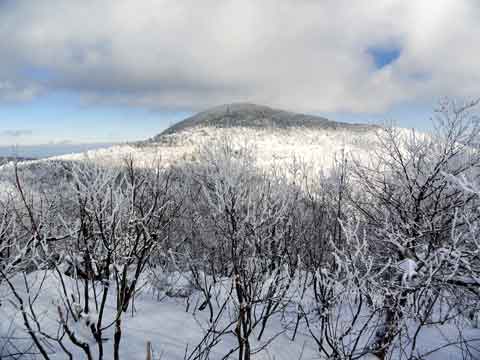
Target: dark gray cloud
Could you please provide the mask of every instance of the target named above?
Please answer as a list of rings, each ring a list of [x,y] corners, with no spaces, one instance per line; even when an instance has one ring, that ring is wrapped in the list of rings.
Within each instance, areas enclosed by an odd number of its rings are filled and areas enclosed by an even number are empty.
[[[35,1],[8,1],[0,13],[0,38],[9,40],[0,42],[0,101],[27,100],[44,93],[66,89],[77,94],[86,102],[191,110],[232,101],[251,101],[304,111],[350,111],[359,112],[380,111],[404,101],[428,99],[445,95],[461,97],[477,96],[480,77],[480,51],[472,45],[480,41],[480,8],[476,0],[426,0],[420,1],[386,0],[381,2],[340,0],[230,0],[181,0],[177,1],[157,0],[76,1],[68,0]],[[367,49],[390,48],[392,44],[401,51],[395,61],[379,68],[376,59]],[[429,74],[421,78],[415,74]]]

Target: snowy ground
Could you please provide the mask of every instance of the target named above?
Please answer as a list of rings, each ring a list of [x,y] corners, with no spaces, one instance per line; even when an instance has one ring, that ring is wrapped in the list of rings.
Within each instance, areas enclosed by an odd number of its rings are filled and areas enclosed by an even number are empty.
[[[188,297],[173,297],[165,296],[165,288],[159,293],[148,286],[135,298],[135,312],[128,311],[124,316],[124,327],[121,346],[121,359],[145,359],[147,341],[151,342],[156,358],[175,360],[180,360],[198,344],[204,334],[208,324],[208,311],[198,311],[198,305],[203,299],[201,293],[191,288],[184,275],[169,283],[169,290],[175,289],[174,293],[183,289]],[[302,322],[294,342],[291,340],[293,325],[287,316],[278,314],[271,320],[261,343],[255,340],[258,330],[252,338],[253,348],[259,348],[271,340],[265,348],[253,356],[253,359],[283,360],[298,359],[321,359],[315,345]],[[21,285],[27,283],[31,286],[30,292],[22,291],[21,295],[26,299],[33,299],[33,307],[43,330],[54,337],[61,325],[57,309],[62,302],[61,285],[55,273],[38,271],[27,276],[25,280],[18,275],[13,281],[16,286],[26,289]],[[0,344],[0,355],[12,350],[14,345],[19,351],[30,349],[31,342],[23,324],[20,310],[11,302],[4,299],[13,297],[4,282],[0,289],[0,299],[2,303],[0,310],[0,339],[12,338],[11,342]],[[458,333],[456,325],[451,324],[424,329],[419,338],[419,354],[435,351],[424,359],[462,359],[462,352],[460,346],[454,345],[442,348],[443,344],[456,341]],[[236,341],[234,334],[230,333],[223,336],[210,355],[212,359],[220,359],[230,350],[235,347]],[[77,323],[69,322],[79,338],[88,343],[95,349],[94,339],[83,321]],[[65,355],[54,342],[44,342],[51,359],[65,359]],[[107,301],[107,310],[104,323],[111,321],[114,315],[115,297],[113,291]],[[105,333],[105,342],[106,354],[112,354],[112,328]],[[463,329],[463,337],[480,339],[480,330],[471,328]],[[74,359],[83,359],[85,354],[68,344],[68,340],[64,342],[74,355]],[[71,281],[66,284],[73,295],[77,291],[75,283]],[[96,313],[92,310],[87,318],[95,319]],[[42,283],[43,289],[38,295],[36,290]],[[372,355],[365,355],[361,359],[372,359]],[[110,359],[112,355],[106,355],[105,359]]]
[[[145,359],[147,341],[151,342],[155,354],[163,359],[184,360],[185,351],[189,352],[199,343],[205,333],[208,322],[207,311],[194,310],[203,299],[201,293],[194,291],[188,298],[182,297],[169,297],[164,295],[150,289],[144,289],[135,300],[136,313],[129,312],[124,315],[124,327],[121,346],[121,354],[123,359]],[[32,285],[30,292],[31,299],[36,296],[36,288],[43,282],[43,288],[33,305],[43,329],[54,336],[60,326],[59,316],[57,310],[62,298],[60,291],[61,286],[56,275],[50,272],[36,272],[28,276],[27,282]],[[291,332],[285,331],[282,320],[278,317],[273,320],[264,337],[266,339],[276,338],[267,348],[256,355],[254,359],[298,359],[303,352],[303,359],[316,358],[316,350],[306,334],[298,334],[295,342],[290,341]],[[11,303],[5,300],[0,308],[0,339],[13,336],[15,345],[22,349],[28,349],[31,342],[23,325],[20,311]],[[212,358],[219,359],[231,349],[235,347],[236,339],[232,333],[223,337],[221,343],[217,345],[212,353]],[[94,349],[95,343],[89,329],[83,323],[71,324],[79,337],[90,344]],[[112,293],[107,302],[107,319],[111,320],[114,315],[115,297]],[[51,343],[51,359],[64,359],[65,355],[56,344]],[[113,335],[113,327],[106,334],[106,353],[112,353],[113,343],[111,339]],[[8,288],[3,284],[0,288],[0,299],[12,298]],[[77,348],[69,347],[75,358],[81,359],[85,355]],[[189,286],[180,278],[175,287]],[[13,282],[20,286],[23,284],[23,279],[19,276]],[[69,285],[73,294],[76,290],[73,280]],[[253,341],[253,349],[264,344]],[[28,294],[24,291],[23,296],[28,299]],[[95,313],[91,312],[90,317],[96,317]],[[3,347],[0,340],[0,355]],[[187,312],[187,302],[191,303]]]

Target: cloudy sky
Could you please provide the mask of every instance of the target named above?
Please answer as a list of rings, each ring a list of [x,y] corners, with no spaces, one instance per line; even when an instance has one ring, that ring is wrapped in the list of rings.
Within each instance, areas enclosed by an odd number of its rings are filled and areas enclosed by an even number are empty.
[[[193,112],[224,103],[244,101],[259,103],[294,111],[313,113],[344,121],[376,121],[392,118],[405,126],[426,127],[430,110],[441,97],[471,98],[480,96],[480,1],[476,0],[181,0],[30,0],[0,0],[0,144],[23,143],[121,141],[146,138]]]

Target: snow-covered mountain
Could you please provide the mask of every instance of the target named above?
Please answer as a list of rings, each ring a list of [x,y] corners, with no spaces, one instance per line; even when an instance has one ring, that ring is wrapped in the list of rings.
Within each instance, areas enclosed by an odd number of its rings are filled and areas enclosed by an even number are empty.
[[[222,128],[243,127],[261,129],[284,129],[303,128],[329,130],[335,130],[344,129],[360,131],[369,130],[371,126],[360,124],[352,124],[332,121],[322,117],[295,113],[285,111],[271,108],[266,106],[247,103],[234,103],[223,105],[201,112],[178,123],[172,126],[153,138],[151,141],[156,142],[160,141],[167,135],[198,127],[211,127]]]
[[[128,157],[132,157],[138,166],[149,166],[159,162],[163,165],[168,166],[181,161],[194,159],[198,148],[219,140],[227,141],[234,146],[253,146],[258,156],[258,165],[268,166],[274,163],[279,164],[291,162],[293,158],[299,159],[315,167],[329,168],[341,150],[360,158],[368,158],[368,154],[375,142],[377,126],[362,124],[352,124],[332,121],[321,117],[294,113],[253,104],[239,103],[219,106],[199,113],[176,124],[147,140],[136,144],[120,145],[79,154],[64,155],[56,158],[64,160],[79,160],[87,158],[103,163],[117,163]]]

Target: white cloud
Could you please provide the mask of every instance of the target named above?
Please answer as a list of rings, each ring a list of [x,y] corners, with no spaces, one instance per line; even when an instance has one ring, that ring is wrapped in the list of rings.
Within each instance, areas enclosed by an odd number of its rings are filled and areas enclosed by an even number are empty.
[[[476,45],[480,40],[480,4],[475,0],[429,0],[415,1],[393,0],[376,1],[318,0],[220,0],[136,1],[132,0],[84,1],[55,0],[51,1],[19,1],[9,5],[0,12],[0,36],[10,41],[0,43],[0,53],[9,55],[0,60],[0,83],[32,82],[22,74],[21,65],[43,68],[54,74],[53,78],[36,85],[51,89],[68,89],[80,94],[86,102],[104,102],[157,108],[164,107],[194,110],[221,103],[236,101],[249,101],[268,104],[299,111],[347,111],[360,112],[381,111],[393,105],[413,99],[427,101],[440,96],[479,96],[480,64],[480,51]],[[378,71],[367,51],[368,47],[393,46],[401,48],[400,58]]]

